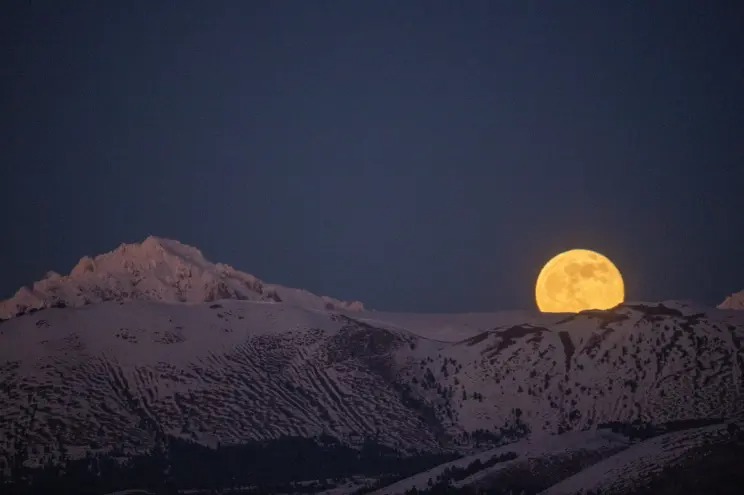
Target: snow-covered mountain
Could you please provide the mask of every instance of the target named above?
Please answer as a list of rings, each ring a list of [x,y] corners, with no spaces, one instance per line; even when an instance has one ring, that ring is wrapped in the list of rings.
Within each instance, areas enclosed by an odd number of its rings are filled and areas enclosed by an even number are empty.
[[[81,262],[68,277],[53,276],[37,284],[26,301],[23,292],[3,305],[16,315],[0,324],[0,471],[16,477],[27,468],[78,462],[85,467],[64,470],[81,476],[76,483],[112,478],[111,486],[121,488],[146,465],[153,469],[151,480],[171,479],[187,487],[211,477],[218,483],[251,483],[263,486],[270,480],[316,480],[318,493],[353,473],[364,477],[348,490],[383,488],[380,493],[403,493],[441,475],[459,488],[486,487],[508,460],[506,473],[521,472],[538,456],[551,466],[559,451],[570,451],[573,469],[546,477],[541,489],[556,485],[554,493],[569,493],[575,486],[598,487],[595,476],[580,477],[583,469],[612,470],[615,462],[631,466],[645,452],[628,439],[596,432],[598,427],[651,428],[662,434],[669,425],[718,424],[717,431],[739,424],[744,407],[744,314],[679,302],[627,303],[611,310],[559,315],[518,312],[433,315],[369,312],[359,306],[265,283],[231,268],[207,262],[198,251],[175,242],[151,238],[140,245],[123,246],[111,253]],[[437,465],[444,466],[411,482],[399,481],[396,490],[383,487]],[[680,441],[692,450],[703,436],[691,433]],[[455,458],[464,470],[455,476],[442,463]],[[663,453],[665,443],[651,439],[648,448]],[[680,457],[660,455],[659,467]]]
[[[744,310],[744,290],[739,292],[732,294],[725,299],[718,307],[720,309],[727,309]]]
[[[206,260],[199,250],[176,241],[151,236],[140,244],[123,244],[111,252],[95,257],[83,257],[66,277],[50,271],[45,278],[33,284],[32,288],[23,287],[10,299],[0,303],[0,318],[7,319],[28,310],[56,306],[68,306],[77,307],[110,300],[121,301],[138,300],[199,303],[222,299],[231,299],[284,302],[309,308],[358,311],[363,309],[362,303],[341,301],[327,296],[317,296],[307,291],[265,283],[254,276],[237,270],[231,266]]]

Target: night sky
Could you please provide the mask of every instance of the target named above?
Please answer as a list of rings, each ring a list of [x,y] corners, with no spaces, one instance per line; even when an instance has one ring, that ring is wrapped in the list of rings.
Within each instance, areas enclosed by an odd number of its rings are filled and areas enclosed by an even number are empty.
[[[562,250],[579,247],[597,250],[612,259],[624,274],[628,300],[695,299],[712,305],[744,287],[744,22],[740,2],[404,1],[178,1],[156,2],[10,1],[0,16],[1,63],[0,84],[0,192],[5,240],[0,245],[0,298],[54,270],[67,274],[81,256],[99,254],[154,234],[199,247],[209,260],[225,262],[265,280],[346,299],[358,299],[375,309],[442,312],[534,308],[533,283],[544,262]]]

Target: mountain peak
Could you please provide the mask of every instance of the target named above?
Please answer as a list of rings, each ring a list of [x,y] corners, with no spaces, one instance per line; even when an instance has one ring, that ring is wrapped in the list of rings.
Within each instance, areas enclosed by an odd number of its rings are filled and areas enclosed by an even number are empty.
[[[729,309],[744,310],[744,289],[727,297],[718,307],[720,309]]]
[[[0,302],[0,318],[9,318],[32,309],[39,309],[52,306],[69,306],[76,307],[107,301],[147,300],[177,303],[197,303],[223,299],[234,299],[288,303],[309,308],[359,311],[364,308],[360,302],[347,302],[324,296],[318,296],[309,292],[266,283],[254,276],[222,263],[213,263],[205,258],[200,250],[177,241],[149,235],[142,243],[124,244],[110,252],[93,257],[83,256],[68,275],[64,276],[51,272],[43,279],[34,283],[31,288],[23,287],[10,299]]]

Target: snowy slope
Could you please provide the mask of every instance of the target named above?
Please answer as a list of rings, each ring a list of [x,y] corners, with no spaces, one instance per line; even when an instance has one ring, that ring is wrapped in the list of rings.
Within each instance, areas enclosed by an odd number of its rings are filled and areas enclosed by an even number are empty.
[[[130,452],[150,445],[154,432],[191,439],[207,445],[239,443],[251,440],[267,440],[285,435],[311,437],[326,433],[350,443],[358,443],[364,435],[377,435],[381,442],[403,449],[413,446],[437,449],[434,433],[403,400],[402,392],[391,385],[397,359],[405,359],[412,336],[380,330],[373,332],[341,316],[280,304],[227,300],[212,304],[190,305],[145,302],[105,303],[78,308],[47,309],[6,321],[0,327],[0,388],[6,392],[0,407],[0,451],[11,450],[21,424],[32,449],[40,451],[45,445],[87,448],[98,445],[117,445]]]
[[[558,314],[542,314],[537,312],[521,311],[501,311],[497,313],[463,313],[459,314],[435,313],[400,313],[376,311],[362,311],[354,318],[380,328],[403,329],[427,339],[451,343],[462,341],[481,333],[496,328],[502,328],[527,323],[537,325],[549,325],[564,319],[566,315]]]
[[[663,421],[688,417],[726,416],[742,408],[742,372],[744,368],[743,321],[739,316],[713,310],[706,313],[692,313],[662,305],[639,304],[623,306],[606,312],[592,312],[569,316],[552,325],[540,326],[531,323],[492,329],[457,343],[442,344],[402,372],[405,378],[415,384],[415,389],[431,403],[453,437],[480,429],[511,428],[517,419],[533,432],[557,432],[586,428],[607,421],[652,420]]]
[[[640,442],[581,471],[544,491],[541,495],[571,495],[583,490],[601,491],[605,493],[621,493],[634,488],[653,478],[664,467],[676,464],[685,454],[698,447],[727,438],[726,425],[721,424],[666,434]]]
[[[591,493],[621,494],[630,493],[651,481],[665,469],[680,463],[693,452],[702,448],[733,441],[725,423],[700,427],[693,427],[640,440],[631,440],[624,436],[605,429],[571,432],[538,440],[527,439],[448,462],[388,485],[372,493],[376,495],[401,495],[414,489],[425,493],[437,484],[448,486],[448,493],[466,487],[484,490],[488,493],[539,493],[543,495],[569,495]],[[454,478],[451,473],[458,470],[467,471]]]
[[[700,417],[727,417],[742,409],[742,365],[744,361],[744,314],[712,310],[705,314],[688,314],[663,306],[637,306],[571,316],[549,326],[520,325],[492,329],[460,342],[441,342],[406,331],[381,328],[337,314],[276,303],[226,300],[212,303],[110,302],[78,308],[45,309],[0,323],[0,390],[6,395],[0,406],[0,441],[10,450],[22,424],[32,449],[62,443],[85,449],[114,444],[133,451],[148,446],[154,432],[191,439],[207,445],[237,443],[289,435],[311,437],[325,433],[353,445],[369,435],[398,450],[455,448],[465,453],[481,445],[518,438],[528,433],[535,437],[591,427],[603,422],[640,420],[657,422]]]
[[[539,439],[526,439],[500,447],[486,450],[438,466],[375,491],[372,495],[392,495],[403,494],[410,489],[424,490],[431,486],[429,480],[435,481],[445,474],[447,470],[453,467],[464,468],[478,459],[483,464],[493,457],[508,454],[513,454],[513,458],[496,463],[492,468],[486,468],[463,480],[451,484],[455,487],[467,486],[479,483],[484,477],[492,476],[497,472],[514,466],[532,459],[569,453],[581,450],[596,451],[609,451],[625,449],[629,446],[628,440],[623,436],[606,431],[595,431],[572,432]]]
[[[198,249],[175,241],[151,236],[139,244],[123,244],[113,251],[93,258],[83,257],[67,277],[51,272],[44,279],[33,284],[31,288],[23,287],[12,298],[0,303],[0,318],[7,319],[31,309],[38,309],[57,305],[78,307],[104,301],[148,300],[153,301],[196,303],[224,299],[232,299],[283,302],[308,308],[358,311],[364,308],[360,302],[346,302],[324,296],[317,296],[307,291],[265,283],[254,276],[237,270],[228,265],[207,261]]]

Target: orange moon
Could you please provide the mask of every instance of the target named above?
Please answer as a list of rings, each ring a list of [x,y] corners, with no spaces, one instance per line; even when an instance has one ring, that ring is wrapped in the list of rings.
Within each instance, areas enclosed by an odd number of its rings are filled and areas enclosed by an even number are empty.
[[[596,252],[584,249],[574,249],[559,254],[548,261],[542,269],[536,282],[535,295],[538,308],[543,312],[578,312],[589,309],[608,309],[616,306],[624,301],[624,283],[620,271],[608,258]]]

